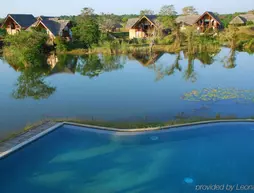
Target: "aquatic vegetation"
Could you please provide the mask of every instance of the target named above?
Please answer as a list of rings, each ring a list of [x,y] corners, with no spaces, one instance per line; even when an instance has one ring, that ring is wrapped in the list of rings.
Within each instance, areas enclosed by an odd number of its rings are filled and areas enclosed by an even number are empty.
[[[196,90],[194,90],[190,92],[185,93],[182,97],[183,100],[190,101],[206,101],[204,102],[212,101],[214,102],[224,100],[233,100],[237,102],[254,102],[254,90],[243,89],[231,88],[205,88],[200,91]]]

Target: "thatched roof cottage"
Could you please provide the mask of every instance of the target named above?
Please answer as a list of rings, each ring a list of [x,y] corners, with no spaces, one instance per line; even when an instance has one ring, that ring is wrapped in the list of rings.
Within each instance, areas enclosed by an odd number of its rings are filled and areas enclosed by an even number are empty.
[[[160,27],[160,23],[158,20],[156,15],[145,15],[136,20],[135,22],[135,19],[131,20],[133,23],[132,22],[130,26],[130,20],[128,24],[127,22],[129,29],[129,37],[130,39],[139,38],[146,38],[151,37],[155,35],[155,30],[157,29],[161,30],[163,34],[168,34],[169,30],[170,29],[161,29]]]
[[[178,16],[176,19],[176,23],[180,25],[182,31],[183,30],[187,27],[185,26],[190,26],[194,25],[197,20],[199,19],[200,15],[180,15],[182,16]]]
[[[1,27],[5,29],[6,29],[7,33],[11,35],[15,34],[20,31],[22,30],[26,30],[28,28],[35,22],[36,22],[36,18],[31,14],[8,14],[3,23]]]
[[[223,29],[223,24],[217,15],[212,12],[208,11],[207,11],[199,17],[195,22],[195,25],[197,25],[197,29],[202,32],[206,31],[207,29],[211,29],[215,30],[216,29],[218,30]]]
[[[231,21],[229,24],[232,25],[246,25],[248,21],[254,22],[254,14],[250,13],[246,14],[244,14],[237,16],[232,20]]]
[[[58,36],[65,38],[68,40],[71,40],[72,38],[71,26],[72,27],[70,20],[63,20],[56,17],[41,16],[39,17],[38,17],[36,22],[30,27],[33,27],[43,29],[45,29],[50,38],[51,39],[53,40]]]

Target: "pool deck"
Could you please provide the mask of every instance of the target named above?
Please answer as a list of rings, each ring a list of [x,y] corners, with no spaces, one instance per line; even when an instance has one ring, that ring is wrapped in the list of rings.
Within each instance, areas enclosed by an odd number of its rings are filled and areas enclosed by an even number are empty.
[[[46,122],[32,128],[28,131],[8,140],[4,142],[0,142],[0,159],[10,153],[22,147],[28,143],[29,143],[35,140],[49,132],[48,129],[56,125],[56,123],[54,122],[49,122],[51,121],[47,122]]]
[[[35,126],[28,131],[8,140],[3,142],[0,142],[0,159],[1,159],[7,156],[13,152],[14,152],[28,144],[42,137],[47,134],[64,125],[70,125],[89,128],[100,130],[108,131],[123,132],[138,132],[155,131],[169,129],[173,131],[176,129],[182,128],[190,126],[209,124],[215,123],[246,122],[250,122],[254,123],[254,119],[233,119],[229,120],[218,120],[204,121],[189,123],[173,125],[161,127],[140,128],[134,129],[122,129],[106,127],[90,125],[76,123],[70,122],[55,122],[51,121],[45,122],[39,125],[40,126]]]

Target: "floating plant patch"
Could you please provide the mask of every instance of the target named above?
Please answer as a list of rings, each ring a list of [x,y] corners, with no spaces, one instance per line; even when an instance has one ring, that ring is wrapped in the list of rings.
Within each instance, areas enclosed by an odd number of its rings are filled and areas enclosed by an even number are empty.
[[[205,88],[200,91],[198,90],[194,90],[190,92],[184,94],[182,97],[183,100],[192,101],[214,101],[214,102],[222,100],[234,100],[237,102],[254,102],[254,90],[241,89],[231,88]]]

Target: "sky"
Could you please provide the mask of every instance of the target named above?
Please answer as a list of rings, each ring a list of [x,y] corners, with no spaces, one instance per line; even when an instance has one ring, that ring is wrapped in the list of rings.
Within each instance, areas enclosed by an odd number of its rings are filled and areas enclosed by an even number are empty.
[[[5,17],[9,13],[30,13],[35,16],[44,15],[52,16],[69,15],[77,15],[83,7],[92,7],[97,14],[102,12],[106,13],[125,14],[138,14],[140,10],[145,9],[151,9],[157,12],[159,11],[161,6],[171,4],[175,5],[176,11],[180,14],[183,7],[192,5],[197,9],[199,13],[206,11],[212,11],[220,13],[227,13],[242,12],[254,9],[254,0],[209,0],[211,1],[203,0],[138,0],[73,0],[44,0],[40,1],[32,0],[1,0],[0,7],[0,17]]]

